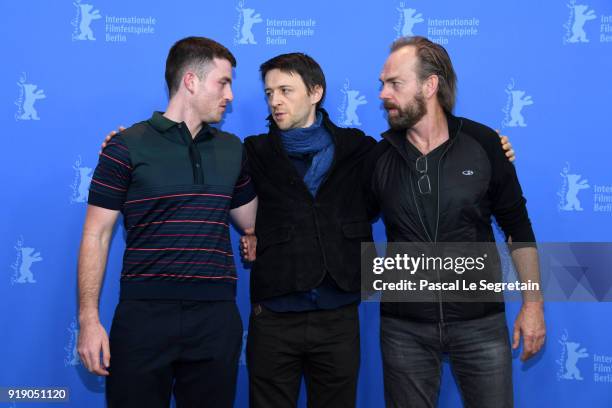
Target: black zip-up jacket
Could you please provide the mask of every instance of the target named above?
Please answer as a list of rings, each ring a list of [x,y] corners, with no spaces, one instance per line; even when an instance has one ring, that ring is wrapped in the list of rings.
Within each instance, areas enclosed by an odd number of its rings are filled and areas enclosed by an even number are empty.
[[[441,157],[438,170],[438,193],[437,226],[432,237],[428,235],[417,202],[412,166],[407,156],[404,133],[389,131],[383,134],[383,138],[373,150],[364,169],[372,192],[369,205],[378,205],[385,223],[388,242],[494,242],[494,237],[491,223],[493,215],[507,237],[511,236],[514,243],[534,243],[535,239],[526,208],[526,203],[514,167],[506,158],[497,135],[492,129],[471,120],[447,115],[450,140]],[[380,311],[384,314],[428,322],[469,320],[505,310],[502,302],[465,302],[457,303],[443,302],[443,293],[438,302],[418,303],[382,303]]]
[[[322,110],[323,116],[323,125],[330,133],[336,146],[333,162],[315,197],[311,194],[283,148],[278,128],[271,119],[269,133],[245,138],[244,144],[247,154],[248,168],[258,196],[256,232],[258,238],[257,257],[251,271],[251,300],[255,302],[291,293],[311,290],[319,286],[328,273],[340,289],[349,292],[360,291],[360,256],[361,242],[372,241],[371,225],[368,219],[361,175],[361,166],[366,156],[376,144],[375,140],[357,129],[338,127],[331,122],[326,112]]]

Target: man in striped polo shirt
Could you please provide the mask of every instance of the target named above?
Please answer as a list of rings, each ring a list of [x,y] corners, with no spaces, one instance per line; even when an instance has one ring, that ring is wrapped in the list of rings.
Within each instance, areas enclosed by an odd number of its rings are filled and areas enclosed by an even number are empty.
[[[245,158],[241,142],[237,137],[209,126],[220,121],[228,103],[232,100],[232,68],[236,66],[235,58],[225,47],[207,38],[190,37],[179,41],[171,48],[166,63],[166,77],[170,98],[166,113],[155,112],[150,119],[136,124],[113,138],[102,152],[92,180],[78,266],[80,327],[78,351],[87,370],[107,378],[106,397],[110,407],[168,407],[173,392],[179,407],[232,407],[234,398],[237,366],[241,348],[242,324],[235,302],[236,274],[229,233],[229,214],[240,230],[253,229],[257,202],[250,178],[242,170]],[[127,236],[121,276],[120,301],[115,312],[109,338],[99,320],[98,302],[112,231],[120,211],[122,215]]]

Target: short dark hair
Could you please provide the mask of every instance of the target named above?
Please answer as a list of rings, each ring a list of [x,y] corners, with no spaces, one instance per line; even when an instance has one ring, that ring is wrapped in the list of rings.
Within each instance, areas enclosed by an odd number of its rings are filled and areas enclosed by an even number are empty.
[[[278,69],[285,73],[296,73],[300,76],[307,88],[308,94],[311,94],[316,86],[321,86],[322,90],[322,95],[321,99],[316,106],[317,110],[321,106],[325,97],[326,86],[326,82],[324,74],[320,66],[313,58],[306,54],[302,53],[289,53],[279,55],[261,64],[260,69],[262,81],[265,81],[265,77],[268,72],[274,69]]]
[[[236,60],[232,53],[224,46],[217,42],[209,38],[192,36],[184,38],[176,42],[170,49],[166,62],[165,77],[170,97],[176,93],[180,86],[180,82],[185,71],[185,69],[191,66],[195,66],[194,69],[199,70],[198,75],[206,74],[202,68],[208,65],[215,58],[224,59],[230,62],[232,67],[236,67]]]
[[[437,95],[438,102],[446,112],[451,113],[455,104],[457,88],[457,78],[450,57],[445,48],[437,44],[422,36],[401,37],[393,43],[391,47],[391,53],[407,46],[414,46],[416,49],[416,54],[418,58],[418,63],[417,74],[420,81],[423,81],[432,75],[436,75],[439,81]]]

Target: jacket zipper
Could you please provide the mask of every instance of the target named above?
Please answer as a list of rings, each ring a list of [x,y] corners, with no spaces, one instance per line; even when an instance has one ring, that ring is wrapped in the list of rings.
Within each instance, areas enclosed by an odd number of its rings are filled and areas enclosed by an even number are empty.
[[[434,242],[437,242],[440,214],[440,203],[441,199],[440,194],[440,172],[441,164],[445,156],[452,145],[455,141],[455,139],[460,131],[462,126],[462,121],[460,121],[458,128],[455,134],[454,138],[449,141],[449,144],[440,157],[440,160],[438,161],[437,184],[437,206],[436,223],[436,227],[434,233]],[[444,321],[444,318],[442,296],[442,291],[440,288],[439,293],[439,307],[440,321],[443,325]],[[440,274],[438,269],[437,273],[438,277],[438,282],[441,282]]]
[[[421,223],[421,225],[429,242],[434,243],[437,241],[437,236],[439,221],[439,205],[440,199],[439,195],[440,191],[439,185],[440,179],[440,164],[443,158],[450,147],[450,142],[449,144],[441,156],[438,162],[438,172],[437,177],[438,181],[437,188],[438,197],[437,204],[436,223],[436,227],[434,231],[434,238],[431,237],[420,212],[420,207],[418,202],[416,198],[414,182],[412,176],[410,177],[412,188],[413,203],[417,211],[417,214]],[[443,309],[442,302],[442,292],[440,288],[438,294],[438,301],[440,322],[444,323]],[[437,273],[438,282],[442,281],[441,280],[439,271],[437,269],[436,273]]]
[[[440,172],[441,164],[447,152],[450,148],[453,142],[452,139],[449,144],[440,157],[440,160],[438,161],[437,184],[437,205],[436,222],[436,226],[434,232],[434,241],[432,242],[437,242],[440,214],[440,200],[441,202],[440,193]],[[442,298],[442,291],[440,288],[439,293],[439,309],[440,321],[443,325],[444,321],[443,305]],[[438,282],[441,282],[440,272],[441,271],[437,270]]]

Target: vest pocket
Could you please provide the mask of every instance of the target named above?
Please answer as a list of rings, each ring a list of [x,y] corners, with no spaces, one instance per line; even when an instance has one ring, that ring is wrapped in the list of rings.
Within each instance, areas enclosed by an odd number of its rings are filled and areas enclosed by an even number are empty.
[[[263,254],[264,251],[271,246],[290,241],[292,239],[293,231],[294,227],[279,227],[268,230],[266,230],[262,233],[257,235],[257,255]]]

